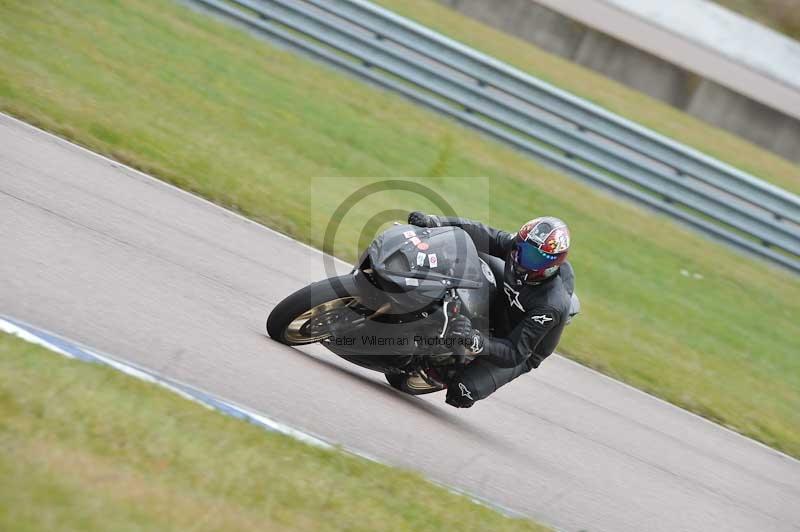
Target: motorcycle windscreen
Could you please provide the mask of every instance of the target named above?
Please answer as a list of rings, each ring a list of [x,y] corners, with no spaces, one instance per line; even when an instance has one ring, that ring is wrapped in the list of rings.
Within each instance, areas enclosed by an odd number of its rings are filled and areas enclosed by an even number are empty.
[[[418,290],[450,288],[479,288],[482,284],[482,276],[481,265],[476,248],[470,237],[461,228],[449,227],[425,229],[407,225],[397,225],[377,237],[370,247],[369,254],[373,269],[381,276],[389,280],[401,290]]]

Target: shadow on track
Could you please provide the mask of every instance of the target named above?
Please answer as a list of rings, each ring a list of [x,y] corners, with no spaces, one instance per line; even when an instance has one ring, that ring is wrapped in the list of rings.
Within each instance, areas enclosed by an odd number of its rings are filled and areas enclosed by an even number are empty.
[[[434,405],[420,398],[406,394],[393,388],[387,383],[378,382],[356,371],[356,365],[353,369],[337,364],[333,359],[327,360],[325,356],[320,357],[293,347],[288,347],[275,341],[275,343],[294,352],[319,365],[355,379],[368,386],[377,392],[396,400],[400,401],[429,416],[436,418],[438,423],[445,423],[455,430],[497,448],[504,448],[511,452],[515,452],[508,442],[498,438],[492,433],[483,430],[480,426],[471,423],[449,411]],[[440,394],[441,399],[444,405],[444,395]],[[332,352],[329,357],[337,357]],[[271,338],[265,337],[269,341],[274,342]],[[468,411],[463,411],[464,415]]]

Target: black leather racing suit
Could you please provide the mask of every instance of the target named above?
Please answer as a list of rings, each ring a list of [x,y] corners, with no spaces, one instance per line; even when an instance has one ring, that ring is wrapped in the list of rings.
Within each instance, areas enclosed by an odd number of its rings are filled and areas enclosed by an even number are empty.
[[[526,284],[516,280],[509,258],[516,235],[489,227],[479,222],[460,218],[433,216],[438,225],[460,227],[472,238],[478,251],[505,261],[503,276],[496,279],[498,291],[492,305],[491,329],[489,334],[484,334],[484,348],[481,356],[465,368],[463,373],[449,385],[448,403],[452,394],[462,395],[465,402],[476,401],[487,397],[501,386],[539,366],[541,362],[555,350],[568,319],[574,290],[574,272],[568,261],[562,265],[558,274],[538,285]]]

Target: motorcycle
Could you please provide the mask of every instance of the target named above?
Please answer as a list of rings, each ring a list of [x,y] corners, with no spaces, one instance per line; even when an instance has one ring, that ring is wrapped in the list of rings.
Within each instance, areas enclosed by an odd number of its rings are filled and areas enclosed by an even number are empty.
[[[351,273],[313,283],[288,296],[273,309],[267,320],[267,332],[272,339],[291,346],[318,343],[347,361],[383,373],[391,386],[411,395],[433,393],[444,389],[449,379],[475,358],[462,344],[452,341],[446,335],[449,323],[459,315],[467,316],[475,328],[491,334],[490,312],[497,289],[497,279],[503,279],[504,261],[478,252],[470,237],[459,227],[424,228],[397,224],[378,235],[362,254]]]
[[[444,390],[448,381],[475,358],[464,345],[445,337],[449,323],[460,315],[468,316],[474,328],[492,335],[491,316],[497,291],[497,279],[503,280],[504,261],[477,251],[469,235],[458,227],[425,228],[396,224],[375,238],[363,253],[350,273],[311,284],[290,295],[274,308],[267,319],[267,332],[271,338],[287,345],[319,344],[351,363],[383,373],[391,386],[413,396]],[[569,319],[579,312],[579,300],[573,293]]]

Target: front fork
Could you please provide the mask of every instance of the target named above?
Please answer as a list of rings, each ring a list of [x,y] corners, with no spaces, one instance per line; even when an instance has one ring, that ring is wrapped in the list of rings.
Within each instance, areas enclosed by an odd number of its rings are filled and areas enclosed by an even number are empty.
[[[446,322],[442,330],[440,337],[444,337],[447,331],[450,321],[458,317],[461,312],[462,301],[458,296],[455,289],[451,289],[447,293],[444,299],[444,308],[445,320]],[[459,343],[454,346],[453,354],[457,361],[463,365],[466,361],[465,346]]]
[[[448,382],[466,366],[469,360],[465,352],[465,348],[461,343],[454,345],[452,354],[453,364],[446,366],[432,366],[428,363],[427,356],[423,355],[421,357],[422,365],[421,370],[416,374],[431,386],[446,386]],[[454,288],[447,291],[443,299],[442,312],[443,314],[442,327],[438,335],[440,338],[444,338],[450,323],[461,313],[461,301]]]

